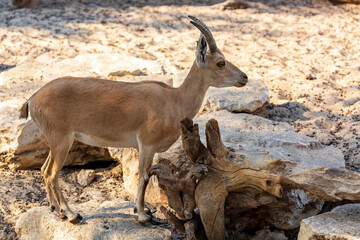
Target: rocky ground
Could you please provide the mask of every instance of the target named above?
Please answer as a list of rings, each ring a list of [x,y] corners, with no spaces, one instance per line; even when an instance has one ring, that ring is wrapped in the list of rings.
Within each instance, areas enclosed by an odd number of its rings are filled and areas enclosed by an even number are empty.
[[[14,230],[14,226],[19,214],[24,212],[35,206],[48,206],[46,195],[45,186],[39,170],[23,170],[12,172],[0,170],[1,177],[0,200],[0,239],[16,239],[16,235]],[[96,175],[95,182],[86,187],[79,186],[76,178],[81,169],[71,168],[64,168],[60,182],[64,196],[72,203],[82,203],[93,199],[98,200],[123,199],[127,199],[126,191],[122,189],[121,180],[121,173],[114,168],[116,163],[105,162],[103,166],[111,168],[103,168],[98,165],[88,165],[88,168],[96,168]],[[115,172],[110,170],[115,169]]]
[[[228,59],[243,70],[250,78],[264,81],[270,90],[270,103],[255,113],[272,120],[290,123],[295,131],[316,138],[324,145],[332,145],[342,150],[348,167],[356,171],[360,171],[360,62],[360,30],[360,7],[355,5],[334,5],[324,0],[319,1],[305,0],[283,1],[279,0],[259,1],[245,1],[247,9],[224,10],[224,1],[176,1],[172,0],[156,1],[118,1],[112,0],[100,1],[40,0],[36,8],[28,9],[12,9],[9,0],[0,0],[0,71],[2,72],[22,64],[42,64],[71,58],[80,54],[95,53],[117,53],[149,60],[154,60],[166,67],[160,77],[171,78],[180,72],[189,69],[194,59],[194,49],[199,33],[188,21],[187,15],[192,14],[202,19],[211,29],[219,47]],[[12,239],[16,238],[13,226],[19,214],[35,206],[42,206],[47,204],[44,187],[39,170],[24,170],[15,172],[3,169],[0,173],[0,239]],[[117,198],[127,199],[127,193],[122,187],[121,173],[105,165],[100,168],[93,166],[88,167],[96,169],[96,181],[84,188],[77,183],[75,178],[80,168],[64,168],[61,180],[62,188],[66,198],[72,203],[85,202],[97,196],[109,200]],[[0,105],[19,104],[11,101],[19,98],[24,100],[33,94],[35,88],[41,87],[45,82],[41,77],[21,78],[26,73],[18,72],[14,77],[6,81],[0,79]]]

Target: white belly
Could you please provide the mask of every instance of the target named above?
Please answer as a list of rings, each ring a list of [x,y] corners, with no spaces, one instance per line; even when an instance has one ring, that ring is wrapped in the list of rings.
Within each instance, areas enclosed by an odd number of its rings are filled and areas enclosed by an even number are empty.
[[[103,147],[127,148],[138,148],[138,144],[136,138],[136,133],[129,133],[123,134],[121,135],[121,139],[118,141],[111,141],[101,138],[94,136],[89,135],[82,133],[75,133],[75,139],[83,143],[94,146]]]

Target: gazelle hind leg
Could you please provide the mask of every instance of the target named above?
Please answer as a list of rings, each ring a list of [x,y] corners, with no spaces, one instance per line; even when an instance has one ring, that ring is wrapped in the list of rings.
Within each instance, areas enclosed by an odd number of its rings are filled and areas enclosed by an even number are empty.
[[[61,215],[60,210],[60,208],[55,199],[51,189],[45,178],[46,175],[50,175],[49,168],[49,164],[51,160],[51,150],[45,162],[41,168],[41,173],[44,179],[47,194],[48,202],[49,200],[50,210],[51,212],[55,211],[60,215]]]
[[[152,147],[141,147],[139,150],[139,177],[138,188],[135,211],[136,210],[138,214],[138,221],[141,222],[145,222],[149,221],[151,217],[147,215],[144,209],[144,203],[145,191],[147,184],[149,180],[149,170],[151,166],[155,152]]]
[[[62,168],[67,158],[68,153],[72,145],[74,140],[73,136],[69,135],[65,136],[59,141],[54,144],[50,143],[50,147],[52,154],[48,167],[49,169],[48,171],[49,175],[46,175],[46,180],[48,185],[49,185],[54,197],[60,208],[61,213],[64,213],[68,218],[70,223],[76,223],[81,222],[82,218],[79,214],[75,214],[69,207],[61,191],[59,184],[59,175]]]

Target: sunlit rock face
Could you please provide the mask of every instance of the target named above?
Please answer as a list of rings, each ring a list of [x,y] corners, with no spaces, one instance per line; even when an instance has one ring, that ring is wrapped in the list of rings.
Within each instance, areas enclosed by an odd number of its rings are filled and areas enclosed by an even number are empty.
[[[8,142],[2,145],[1,166],[13,169],[40,168],[45,161],[49,153],[49,148],[44,134],[35,125],[31,119],[25,123],[18,125],[11,126],[8,132],[3,135],[2,140],[9,135]],[[65,166],[78,165],[83,165],[90,162],[97,161],[108,161],[113,160],[106,148],[96,147],[87,145],[77,142],[76,141],[69,153],[68,157],[65,163]]]
[[[138,180],[139,172],[139,164],[138,153],[136,149],[121,149],[109,148],[111,156],[118,160],[122,167],[122,176],[124,187],[128,192],[130,200],[135,200],[137,195]],[[145,201],[154,204],[165,204],[169,203],[165,194],[158,184],[157,178],[151,177],[147,186],[145,194]],[[157,154],[153,162],[157,162]]]
[[[133,212],[134,202],[122,201],[107,201],[99,203],[93,200],[82,204],[70,205],[71,208],[78,212],[84,217],[83,222],[86,224],[72,224],[66,221],[61,220],[53,213],[49,211],[48,207],[39,207],[33,208],[26,212],[20,215],[19,219],[17,220],[15,228],[18,238],[22,240],[52,239],[56,240],[71,239],[85,240],[92,239],[104,240],[107,239],[122,239],[126,240],[141,239],[157,240],[158,239],[170,239],[171,231],[160,227],[150,227],[139,224],[136,220],[136,216]]]
[[[207,93],[205,99],[203,106],[202,111],[207,112],[213,112],[221,110],[227,110],[230,112],[238,113],[243,112],[251,113],[262,107],[265,104],[269,102],[269,92],[267,87],[265,83],[259,80],[254,80],[250,79],[247,84],[247,85],[241,88],[229,87],[231,88],[210,88]]]
[[[290,230],[298,228],[302,220],[318,214],[321,210],[325,201],[340,201],[344,199],[360,199],[358,191],[359,184],[353,184],[359,176],[344,169],[344,159],[341,151],[331,146],[321,145],[318,140],[294,132],[289,124],[276,122],[257,116],[246,114],[234,114],[225,110],[202,114],[195,117],[194,122],[199,124],[199,131],[202,142],[206,143],[205,130],[205,125],[208,120],[213,118],[218,120],[222,138],[225,146],[233,148],[234,159],[241,167],[255,169],[283,177],[285,182],[291,182],[300,188],[284,191],[282,198],[277,198],[266,193],[258,194],[252,204],[245,206],[242,200],[244,196],[239,193],[229,193],[226,204],[230,206],[238,206],[238,208],[225,210],[231,229],[237,229],[238,232],[257,229],[268,226],[284,230]],[[121,158],[124,174],[124,185],[128,187],[129,191],[136,192],[138,162],[135,150],[130,150]],[[160,159],[167,159],[174,163],[185,157],[180,138],[169,150],[156,156],[154,162]],[[348,178],[352,178],[352,183]]]
[[[205,124],[209,119],[213,118],[218,120],[222,138],[225,146],[233,148],[236,161],[245,168],[258,169],[262,171],[271,172],[276,175],[283,176],[290,180],[301,184],[311,181],[315,185],[324,183],[319,180],[318,175],[332,174],[331,170],[323,174],[323,170],[328,168],[342,171],[344,164],[343,156],[340,150],[333,147],[321,145],[317,140],[294,132],[289,124],[276,122],[257,116],[246,114],[234,114],[225,110],[198,115],[193,121],[199,124],[201,140],[205,143]],[[240,231],[268,226],[273,226],[279,229],[290,230],[299,227],[301,220],[320,213],[324,202],[305,195],[308,186],[304,186],[304,190],[290,190],[284,192],[283,198],[279,199],[265,194],[257,197],[252,206],[243,206],[238,209],[232,209],[227,213],[231,223]],[[136,150],[128,150],[121,158],[124,175],[124,186],[131,192],[136,193],[136,188],[138,165]],[[185,156],[180,139],[167,151],[156,155],[154,163],[161,159],[167,159],[174,163]],[[240,207],[242,196],[235,193],[230,193],[227,201],[231,206],[236,201]],[[347,182],[346,178],[340,178],[336,182]],[[355,189],[348,188],[349,193],[354,194]]]
[[[156,61],[146,60],[139,58],[127,56],[120,54],[107,54],[84,54],[76,56],[76,57],[63,60],[46,59],[42,59],[35,61],[21,64],[9,70],[5,71],[0,74],[0,81],[4,86],[13,85],[12,81],[27,80],[32,79],[33,81],[48,82],[54,79],[66,76],[81,77],[90,77],[113,78],[130,76],[128,77],[151,75],[163,75],[164,71],[164,67]]]
[[[220,88],[210,87],[207,92],[202,106],[199,112],[201,113],[212,112],[223,110],[227,110],[234,113],[244,112],[249,113],[253,112],[260,108],[265,104],[269,102],[269,92],[268,88],[264,82],[259,80],[250,78],[248,82],[245,86],[240,88],[234,87]],[[186,77],[189,71],[180,71],[173,75],[172,85],[176,87],[180,86]]]
[[[318,239],[339,240],[337,239],[351,240],[360,239],[360,204],[350,204],[341,206],[335,208],[330,212],[325,213],[305,219],[301,223],[300,231],[297,239],[302,240]]]

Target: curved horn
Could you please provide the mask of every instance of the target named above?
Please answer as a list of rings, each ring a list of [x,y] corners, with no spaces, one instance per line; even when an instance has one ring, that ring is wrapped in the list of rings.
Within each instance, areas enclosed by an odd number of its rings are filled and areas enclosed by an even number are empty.
[[[216,45],[216,43],[209,29],[208,28],[202,21],[195,17],[189,15],[188,17],[194,21],[190,21],[191,23],[201,31],[201,33],[203,33],[209,46],[210,52],[213,52],[211,53],[218,51],[218,49]]]

